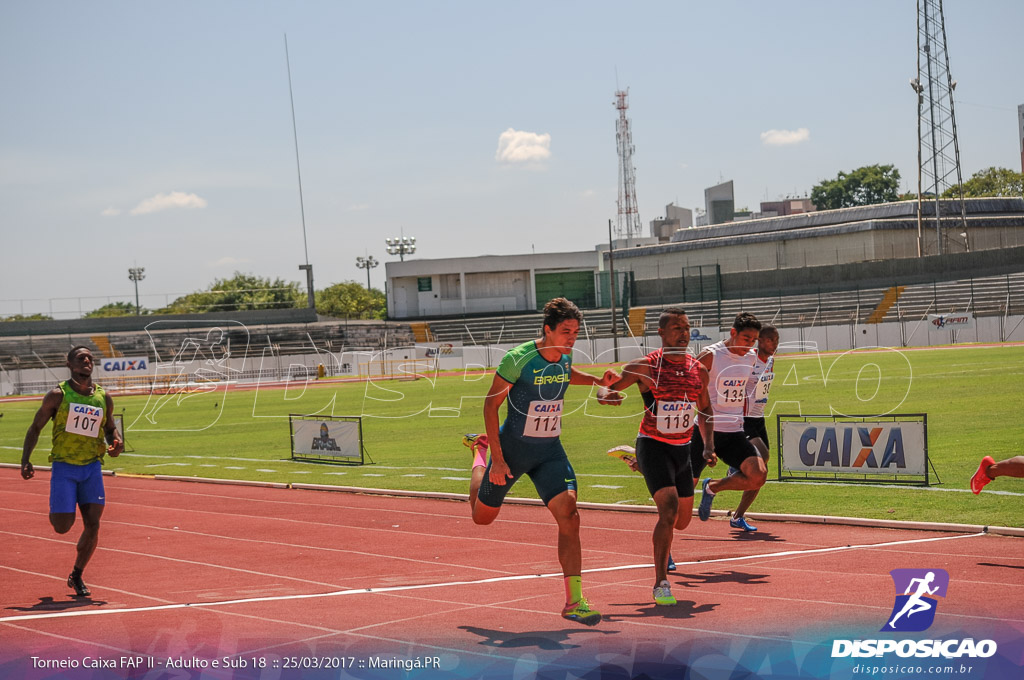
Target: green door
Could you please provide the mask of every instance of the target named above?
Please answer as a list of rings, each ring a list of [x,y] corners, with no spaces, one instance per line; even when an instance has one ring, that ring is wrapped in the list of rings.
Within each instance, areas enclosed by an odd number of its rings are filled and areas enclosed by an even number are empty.
[[[535,278],[535,285],[538,311],[542,309],[546,302],[553,298],[564,297],[575,303],[578,307],[586,309],[595,307],[595,296],[594,273],[589,271],[546,273],[536,273]]]

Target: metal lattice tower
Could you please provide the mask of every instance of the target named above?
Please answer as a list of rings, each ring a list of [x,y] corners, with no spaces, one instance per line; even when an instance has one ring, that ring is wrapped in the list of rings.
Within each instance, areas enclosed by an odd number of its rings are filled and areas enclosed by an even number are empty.
[[[628,87],[626,91],[615,92],[616,101],[612,103],[620,113],[616,125],[616,135],[619,164],[618,165],[617,236],[628,239],[641,236],[641,225],[636,197],[635,174],[632,158],[634,150],[629,119],[626,114],[628,107]]]
[[[918,245],[919,255],[970,250],[963,196],[962,177],[955,119],[953,95],[956,85],[950,73],[942,0],[918,0],[918,53],[917,76],[910,84],[918,95]],[[924,239],[922,225],[925,199],[922,192],[930,193],[927,202],[935,202],[932,213],[935,229],[935,240]],[[940,195],[951,187],[959,189],[959,199],[940,201]],[[944,211],[947,216],[946,220],[941,219]]]

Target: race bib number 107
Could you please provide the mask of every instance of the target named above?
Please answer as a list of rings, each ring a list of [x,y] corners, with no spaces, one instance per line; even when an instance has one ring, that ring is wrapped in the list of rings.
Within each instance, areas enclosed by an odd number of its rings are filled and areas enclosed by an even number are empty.
[[[550,438],[559,436],[561,431],[561,419],[563,408],[563,400],[555,400],[551,401],[531,401],[526,416],[523,436]]]
[[[99,436],[100,427],[103,421],[104,409],[86,404],[70,403],[67,420],[65,427],[66,432],[94,438]]]

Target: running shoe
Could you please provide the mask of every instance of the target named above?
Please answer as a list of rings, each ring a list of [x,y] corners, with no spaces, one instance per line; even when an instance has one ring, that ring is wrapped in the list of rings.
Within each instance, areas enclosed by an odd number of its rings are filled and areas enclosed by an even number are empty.
[[[670,553],[668,557],[667,571],[672,572],[676,571],[677,567]]]
[[[597,625],[601,620],[601,614],[591,608],[589,603],[585,598],[581,598],[578,602],[566,605],[561,614],[563,618],[589,626]]]
[[[673,606],[677,604],[676,598],[672,595],[670,585],[667,580],[662,580],[659,584],[653,588],[653,597],[656,605],[667,606]]]
[[[66,584],[73,589],[77,596],[86,597],[90,596],[91,592],[84,582],[80,575],[70,574]]]
[[[608,450],[608,455],[618,458],[624,462],[634,471],[638,471],[638,466],[635,455],[635,449],[631,446],[625,445],[621,445]]]
[[[487,434],[465,434],[462,439],[463,445],[473,450],[482,447],[483,450],[486,450],[488,445],[488,439]]]
[[[736,529],[740,529],[746,532],[756,532],[757,528],[747,522],[744,516],[730,518],[730,526]]]
[[[714,494],[709,491],[708,487],[711,480],[710,478],[705,478],[702,483],[702,497],[698,509],[698,516],[701,521],[706,521],[709,519],[714,497]]]
[[[975,495],[979,494],[985,485],[993,480],[986,473],[987,468],[995,463],[994,459],[990,456],[985,455],[982,459],[976,472],[972,477],[970,481],[970,488]]]
[[[738,468],[730,466],[728,470],[727,476],[732,476],[736,474],[740,471]]]

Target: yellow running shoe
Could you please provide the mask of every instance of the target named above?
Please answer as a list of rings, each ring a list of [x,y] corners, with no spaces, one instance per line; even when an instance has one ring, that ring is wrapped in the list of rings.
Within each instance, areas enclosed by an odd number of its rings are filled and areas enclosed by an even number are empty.
[[[589,603],[585,598],[581,598],[578,602],[566,605],[561,614],[563,618],[590,626],[597,625],[601,620],[601,614],[591,608]]]
[[[672,595],[670,585],[667,580],[662,580],[659,584],[653,588],[653,597],[656,605],[671,606],[678,604],[676,598]]]

